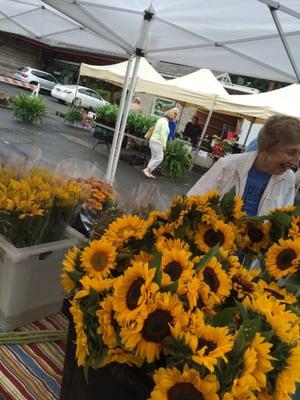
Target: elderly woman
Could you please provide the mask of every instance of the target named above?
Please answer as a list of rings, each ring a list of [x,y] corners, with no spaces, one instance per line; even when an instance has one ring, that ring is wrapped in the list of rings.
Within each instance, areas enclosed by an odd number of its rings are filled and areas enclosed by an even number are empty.
[[[191,189],[187,195],[201,194],[213,189],[219,189],[222,196],[234,186],[236,190],[236,194],[242,197],[244,201],[244,209],[249,216],[264,215],[273,209],[287,206],[294,204],[295,188],[295,176],[292,169],[299,167],[300,153],[300,122],[296,118],[285,116],[274,116],[269,118],[261,130],[258,137],[258,151],[232,155],[222,158],[204,175],[199,180]]]
[[[173,109],[166,111],[163,117],[159,119],[156,123],[151,137],[149,142],[151,153],[151,158],[147,166],[143,171],[144,175],[149,178],[156,178],[152,173],[161,163],[164,157],[164,150],[166,147],[167,139],[170,131],[169,128],[169,121],[175,120],[176,116]]]

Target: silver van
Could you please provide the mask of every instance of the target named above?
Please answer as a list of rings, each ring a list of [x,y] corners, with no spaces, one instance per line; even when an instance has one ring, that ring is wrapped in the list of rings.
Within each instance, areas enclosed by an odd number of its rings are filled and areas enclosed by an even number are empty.
[[[51,92],[52,89],[58,82],[55,77],[50,74],[46,72],[42,71],[29,67],[19,67],[13,77],[15,79],[24,82],[32,84],[40,84],[40,88]]]

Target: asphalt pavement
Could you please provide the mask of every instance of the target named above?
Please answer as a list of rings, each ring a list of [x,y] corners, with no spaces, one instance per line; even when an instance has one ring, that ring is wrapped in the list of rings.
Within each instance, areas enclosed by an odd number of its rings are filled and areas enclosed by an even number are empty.
[[[25,124],[14,119],[12,110],[0,108],[0,145],[3,149],[14,144],[27,147],[33,145],[41,151],[40,161],[54,170],[61,163],[72,165],[70,173],[74,173],[79,170],[84,174],[97,172],[104,176],[109,156],[107,147],[103,145],[98,145],[94,151],[93,147],[97,141],[88,131],[66,126],[63,120],[55,115],[57,111],[63,112],[68,107],[57,102],[49,96],[42,94],[46,102],[48,113],[42,125]],[[115,187],[120,197],[128,199],[127,204],[130,210],[138,200],[140,204],[145,204],[149,201],[159,208],[166,207],[174,195],[186,193],[199,178],[200,174],[192,172],[186,178],[179,180],[161,176],[154,180],[145,178],[142,172],[143,166],[133,166],[124,160],[120,160],[117,171]],[[15,95],[20,90],[10,85],[0,85],[0,90],[9,95]],[[70,161],[76,157],[76,165]]]

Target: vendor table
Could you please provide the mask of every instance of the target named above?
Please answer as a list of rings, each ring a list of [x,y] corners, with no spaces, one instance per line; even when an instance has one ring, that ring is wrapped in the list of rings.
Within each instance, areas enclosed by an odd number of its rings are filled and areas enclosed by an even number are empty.
[[[149,141],[143,138],[138,137],[128,133],[125,133],[125,137],[127,137],[127,148],[129,148],[132,146],[135,152],[130,162],[131,165],[135,165],[139,163],[140,159],[145,165],[147,161],[148,148],[149,146]]]

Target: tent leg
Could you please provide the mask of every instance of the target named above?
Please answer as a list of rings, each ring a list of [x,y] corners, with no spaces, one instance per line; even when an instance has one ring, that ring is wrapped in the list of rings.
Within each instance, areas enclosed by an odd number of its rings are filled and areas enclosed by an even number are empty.
[[[201,145],[204,138],[210,121],[212,116],[214,107],[216,102],[217,96],[215,96],[212,103],[211,108],[206,119],[206,121],[203,129],[201,135],[196,151],[193,157],[192,163],[193,161],[193,164],[195,160],[199,151]]]
[[[119,136],[118,138],[114,161],[110,178],[110,182],[114,182],[115,177],[121,150],[123,138],[124,138],[125,131],[130,104],[135,88],[136,84],[137,76],[138,71],[141,58],[140,56],[136,56],[135,61],[131,82],[126,102],[124,109],[124,112]]]
[[[299,84],[300,82],[300,74],[293,56],[283,31],[279,20],[277,15],[276,12],[277,9],[273,6],[268,5],[270,11],[275,25],[282,42],[283,45],[296,76],[298,81]]]
[[[133,57],[134,56],[131,56],[128,61],[127,66],[123,89],[122,92],[119,109],[115,128],[114,133],[113,140],[109,157],[109,159],[105,176],[106,181],[111,181],[111,176],[113,164],[114,161],[118,138],[120,128],[124,110],[127,92],[128,89],[130,76],[132,67]]]

